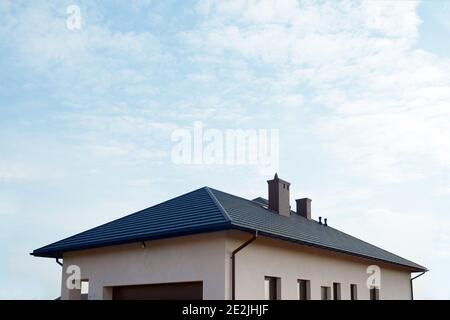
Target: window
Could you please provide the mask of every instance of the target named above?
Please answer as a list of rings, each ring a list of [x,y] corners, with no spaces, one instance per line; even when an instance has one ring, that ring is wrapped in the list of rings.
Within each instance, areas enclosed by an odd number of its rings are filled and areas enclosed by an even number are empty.
[[[299,300],[310,300],[310,281],[308,280],[299,279],[297,283],[298,288]]]
[[[88,300],[89,288],[89,280],[81,280],[81,300]]]
[[[336,283],[333,283],[333,300],[341,300],[341,285],[342,284],[334,282]]]
[[[321,299],[324,300],[330,300],[331,295],[330,292],[331,291],[330,287],[322,286],[321,289]]]
[[[357,285],[355,284],[351,284],[350,287],[350,299],[353,300],[357,300]]]
[[[372,287],[370,290],[370,300],[379,300],[379,289],[375,287]]]
[[[268,300],[279,300],[280,298],[280,279],[275,277],[265,277],[265,299]]]

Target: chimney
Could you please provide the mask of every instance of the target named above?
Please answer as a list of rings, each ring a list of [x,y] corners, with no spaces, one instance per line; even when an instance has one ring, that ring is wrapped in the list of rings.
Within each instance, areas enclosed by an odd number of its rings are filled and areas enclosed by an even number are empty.
[[[312,200],[308,198],[303,198],[301,199],[297,199],[296,202],[296,213],[308,219],[311,219],[311,204]]]
[[[290,204],[289,189],[290,183],[286,181],[279,179],[277,173],[276,173],[273,180],[268,180],[268,202],[269,200],[268,208],[275,211],[284,216],[290,216]]]

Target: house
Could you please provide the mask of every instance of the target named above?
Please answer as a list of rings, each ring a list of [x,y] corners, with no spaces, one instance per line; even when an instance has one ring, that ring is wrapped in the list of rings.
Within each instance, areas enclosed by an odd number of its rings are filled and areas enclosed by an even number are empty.
[[[268,200],[261,198],[249,200],[207,187],[202,188],[43,247],[33,251],[33,256],[55,258],[62,266],[61,299],[347,299],[412,299],[413,295],[411,273],[425,273],[427,268],[344,233],[328,225],[326,219],[313,220],[311,214],[311,200],[306,198],[296,200],[296,211],[290,209],[290,184],[276,176],[268,182]],[[77,269],[82,286],[74,287],[69,285]]]

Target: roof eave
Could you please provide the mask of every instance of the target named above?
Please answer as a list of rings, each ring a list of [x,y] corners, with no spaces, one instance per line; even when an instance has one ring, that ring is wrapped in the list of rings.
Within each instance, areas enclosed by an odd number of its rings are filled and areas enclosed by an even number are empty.
[[[63,253],[69,252],[92,249],[133,243],[143,241],[157,240],[176,237],[190,235],[212,232],[227,230],[231,228],[231,223],[227,221],[223,222],[201,227],[189,228],[168,232],[163,232],[158,234],[154,234],[150,236],[144,236],[119,240],[80,246],[76,246],[52,250],[50,249],[46,250],[45,247],[37,249],[29,254],[36,257],[53,258],[63,258]]]
[[[398,266],[407,269],[411,272],[425,272],[429,271],[427,268],[417,264],[416,263],[417,267],[414,266],[397,263],[390,261],[372,257],[343,250],[320,245],[295,239],[274,234],[258,230],[258,233],[261,235],[276,239],[279,239],[300,244],[325,250],[336,252],[361,258],[370,260],[379,261],[384,263]],[[233,225],[232,229],[239,230],[252,233],[256,230],[249,227],[245,227],[237,225]]]

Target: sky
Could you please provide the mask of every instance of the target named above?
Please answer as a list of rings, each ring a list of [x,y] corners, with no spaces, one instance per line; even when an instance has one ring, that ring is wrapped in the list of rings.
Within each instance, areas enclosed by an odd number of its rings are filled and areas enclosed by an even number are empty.
[[[423,299],[450,299],[450,265],[450,1],[242,1],[77,1],[19,1],[1,0],[0,8],[0,299],[53,299],[59,296],[61,269],[53,259],[37,258],[28,255],[36,248],[206,185],[247,198],[267,197],[267,182],[272,175],[250,164],[175,163],[171,155],[174,147],[173,133],[179,130],[193,130],[195,122],[221,133],[230,130],[278,130],[278,175],[291,183],[291,199],[311,197],[313,217],[326,216],[330,225],[427,267],[430,271],[415,281],[415,297]],[[80,28],[69,27],[67,7],[79,7]]]

